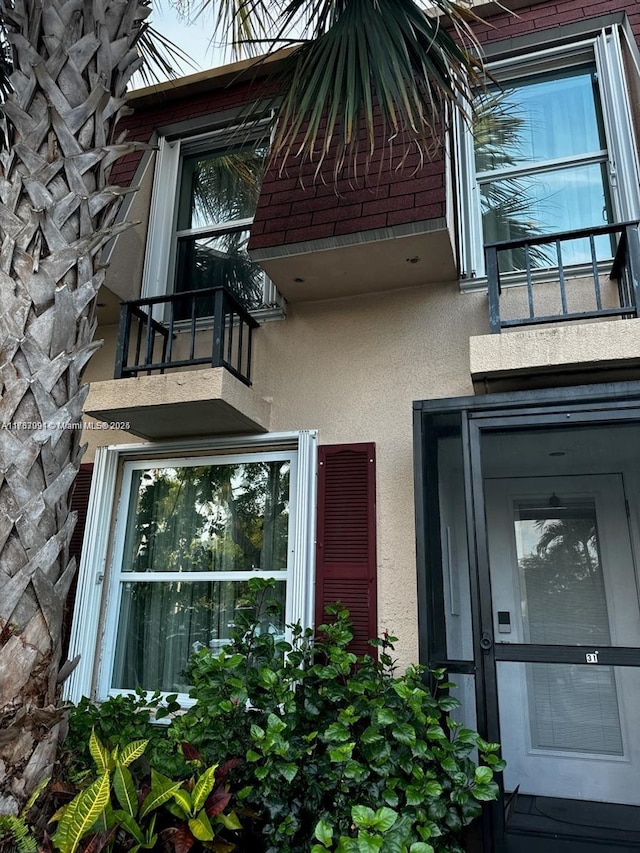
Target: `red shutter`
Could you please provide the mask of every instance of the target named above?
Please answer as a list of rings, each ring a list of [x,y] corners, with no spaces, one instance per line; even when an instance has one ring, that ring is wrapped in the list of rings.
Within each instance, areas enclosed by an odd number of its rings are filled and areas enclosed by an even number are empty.
[[[324,607],[338,600],[349,609],[354,630],[354,639],[349,650],[357,654],[376,654],[374,647],[368,645],[368,640],[377,636],[376,527],[375,488],[375,445],[371,443],[319,446],[317,550],[316,555],[316,625],[325,620]]]
[[[79,566],[86,521],[87,512],[93,469],[93,463],[82,463],[78,472],[72,495],[70,509],[77,512],[77,521],[69,547],[69,558],[75,555],[77,567]],[[77,585],[77,572],[65,603],[63,623],[63,661],[67,653]]]
[[[69,551],[69,556],[75,556],[78,565],[79,565],[86,520],[93,469],[93,463],[83,463],[80,466],[75,482],[71,500],[71,511],[76,511],[78,515],[75,529],[71,539]]]

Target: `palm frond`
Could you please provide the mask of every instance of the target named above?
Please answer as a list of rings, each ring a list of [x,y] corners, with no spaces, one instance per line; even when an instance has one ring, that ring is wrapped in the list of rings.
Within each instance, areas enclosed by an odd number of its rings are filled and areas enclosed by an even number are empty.
[[[376,153],[383,149],[406,152],[415,148],[428,156],[444,139],[448,106],[470,101],[471,87],[481,82],[482,60],[471,26],[476,17],[469,0],[335,0],[212,0],[202,0],[205,6],[211,5],[220,31],[249,53],[270,54],[287,44],[296,43],[297,49],[280,64],[278,99],[273,102],[278,121],[272,144],[272,156],[284,167],[290,159],[316,162],[318,171],[330,156],[335,177],[348,165],[352,172],[368,169]],[[191,0],[176,0],[188,9]]]
[[[335,176],[342,170],[348,157],[350,169],[367,168],[379,147],[392,145],[401,150],[416,144],[427,155],[443,140],[447,106],[469,98],[469,85],[480,78],[481,64],[470,51],[473,39],[469,26],[471,13],[464,7],[442,0],[438,0],[438,11],[451,14],[462,37],[462,45],[442,25],[442,16],[427,11],[412,0],[344,0],[340,3],[316,3],[317,13],[311,39],[290,57],[286,89],[279,110],[279,120],[273,143],[273,154],[285,163],[291,156],[316,162],[319,169],[331,152]],[[289,14],[302,4],[302,0],[290,3]],[[319,26],[328,27],[323,34],[316,33]]]
[[[136,24],[138,32],[134,43],[140,58],[135,70],[139,73],[144,84],[149,85],[162,79],[169,78],[175,78],[186,70],[198,70],[196,66],[188,54],[167,37],[154,28],[148,18],[151,13],[152,5],[152,0],[142,0],[140,17]]]
[[[282,28],[279,17],[283,3],[279,0],[272,2],[268,0],[172,0],[174,7],[185,17],[192,12],[197,19],[210,9],[213,13],[214,23],[212,38],[230,47],[234,58],[241,58],[245,56],[256,56],[265,52],[265,43],[272,44]]]
[[[167,77],[175,78],[186,71],[197,71],[198,67],[187,53],[150,24],[141,33],[138,43],[138,48],[142,61],[138,70],[145,85],[149,85]]]

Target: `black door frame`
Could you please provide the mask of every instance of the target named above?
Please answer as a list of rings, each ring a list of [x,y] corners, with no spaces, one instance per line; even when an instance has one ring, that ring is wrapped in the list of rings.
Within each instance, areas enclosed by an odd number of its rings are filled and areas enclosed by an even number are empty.
[[[584,663],[591,646],[544,646],[517,644],[495,648],[481,462],[481,438],[486,432],[564,426],[593,426],[629,422],[640,423],[640,381],[414,402],[414,444],[419,642],[420,662],[432,667],[444,667],[451,673],[473,674],[475,678],[477,723],[480,734],[488,740],[499,741],[499,727],[496,662],[506,660],[557,663]],[[474,661],[450,660],[447,655],[443,603],[442,556],[440,543],[436,441],[443,429],[435,424],[444,424],[461,437],[474,647]],[[487,853],[502,853],[506,847],[502,780],[498,780],[501,791],[500,800],[485,807],[482,828],[483,850]],[[640,666],[640,648],[599,648],[601,665]]]

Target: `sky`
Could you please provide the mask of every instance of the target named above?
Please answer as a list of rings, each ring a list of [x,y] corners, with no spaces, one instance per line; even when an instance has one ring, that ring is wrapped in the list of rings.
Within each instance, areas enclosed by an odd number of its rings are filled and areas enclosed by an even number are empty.
[[[159,0],[154,6],[151,22],[154,28],[171,40],[187,53],[196,67],[192,68],[186,66],[181,70],[181,74],[189,74],[230,62],[232,58],[222,45],[212,43],[212,31],[211,14],[207,12],[197,17],[192,16],[192,20],[186,20],[178,14],[168,0]],[[144,84],[137,80],[135,84],[136,89]]]

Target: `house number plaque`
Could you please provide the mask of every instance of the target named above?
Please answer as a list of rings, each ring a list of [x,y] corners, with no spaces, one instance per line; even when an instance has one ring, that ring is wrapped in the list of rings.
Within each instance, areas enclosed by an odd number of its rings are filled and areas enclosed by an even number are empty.
[[[595,651],[591,653],[586,653],[585,658],[586,658],[586,662],[592,664],[597,664],[598,662],[598,658],[599,652]]]

